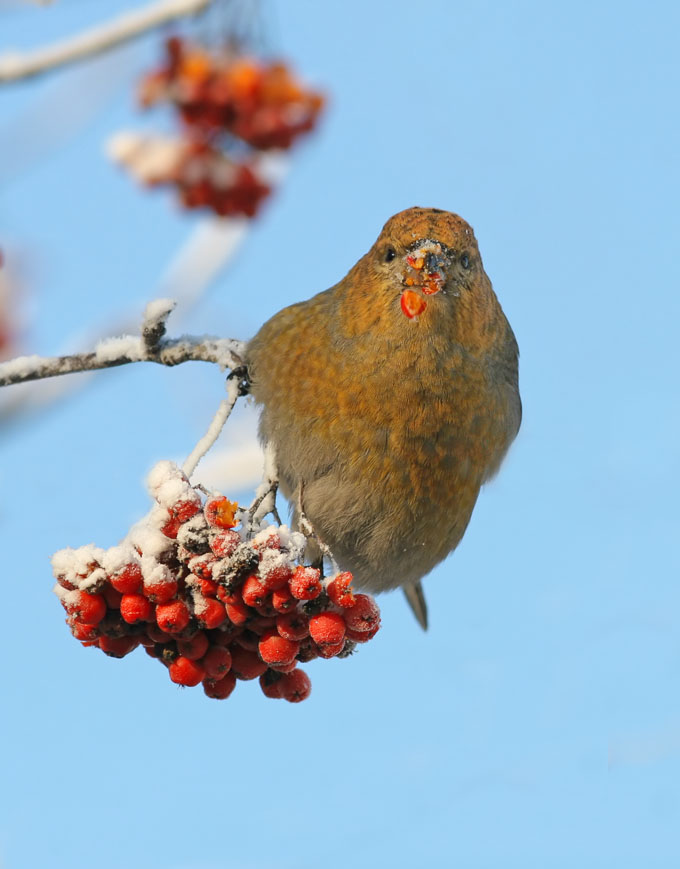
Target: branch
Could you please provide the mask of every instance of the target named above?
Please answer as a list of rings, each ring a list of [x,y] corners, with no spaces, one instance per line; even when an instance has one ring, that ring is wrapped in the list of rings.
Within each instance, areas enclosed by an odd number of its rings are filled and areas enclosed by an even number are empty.
[[[101,25],[90,29],[78,35],[44,48],[24,53],[10,52],[0,56],[0,83],[26,78],[104,52],[178,18],[197,14],[207,8],[213,0],[159,0],[145,8],[129,12]]]
[[[0,364],[0,387],[71,373],[82,372],[115,367],[133,362],[149,361],[168,366],[172,366],[189,361],[204,361],[218,364],[222,368],[238,368],[243,365],[244,343],[233,339],[223,339],[206,336],[200,337],[185,336],[178,339],[164,339],[166,320],[175,305],[173,301],[161,299],[150,303],[146,309],[141,336],[124,336],[105,339],[98,344],[93,352],[56,357],[24,356]]]

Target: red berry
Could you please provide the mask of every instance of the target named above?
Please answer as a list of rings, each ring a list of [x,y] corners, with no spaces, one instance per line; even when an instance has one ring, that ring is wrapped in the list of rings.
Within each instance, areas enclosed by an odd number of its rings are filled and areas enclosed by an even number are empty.
[[[243,584],[241,591],[243,601],[247,606],[254,607],[260,606],[265,602],[267,595],[267,591],[259,580],[256,575],[251,575],[246,578]]]
[[[281,541],[278,533],[276,529],[270,527],[252,542],[252,546],[255,551],[259,553],[263,553],[267,550],[280,550],[281,546]]]
[[[138,637],[134,636],[111,637],[103,636],[98,641],[100,649],[111,657],[122,658],[135,649],[139,643]]]
[[[300,650],[297,656],[297,660],[301,663],[306,663],[319,657],[319,653],[318,648],[311,638],[308,637],[301,641],[300,646]]]
[[[182,524],[181,520],[176,516],[169,512],[167,518],[160,527],[160,531],[167,537],[171,539],[176,539],[179,529]]]
[[[171,508],[171,512],[182,524],[186,522],[191,518],[198,513],[201,508],[201,503],[197,494],[194,498],[185,498],[175,503]]]
[[[108,583],[106,583],[102,589],[101,592],[109,609],[119,609],[121,600],[123,595],[121,593]]]
[[[212,526],[227,529],[233,528],[237,523],[235,516],[238,506],[236,502],[230,502],[226,497],[222,497],[212,498],[207,501],[204,508],[204,514],[207,522]]]
[[[164,604],[170,601],[176,596],[178,589],[178,583],[176,579],[168,578],[167,579],[145,582],[143,586],[143,593],[149,600],[157,604]]]
[[[141,568],[139,564],[135,563],[130,563],[109,577],[111,586],[122,594],[133,593],[140,591],[143,579]]]
[[[243,602],[226,603],[226,614],[233,624],[238,625],[245,624],[253,614],[251,609],[246,606]]]
[[[260,565],[259,572],[260,580],[265,588],[269,591],[273,591],[284,588],[290,580],[293,572],[287,564],[281,564],[267,568],[266,565]]]
[[[203,579],[205,578],[199,580],[199,583],[202,594],[207,597],[216,597],[217,593],[219,587],[217,583],[211,579]]]
[[[73,597],[66,605],[67,612],[77,621],[84,624],[94,625],[101,621],[106,614],[107,609],[106,602],[103,596],[99,594],[92,594],[82,591],[71,592]]]
[[[196,617],[200,625],[207,629],[214,629],[224,622],[227,617],[227,612],[223,604],[214,598],[204,598],[200,606],[197,606],[195,610]]]
[[[380,612],[378,606],[372,598],[364,594],[359,594],[355,596],[355,604],[351,607],[345,610],[344,617],[347,627],[354,631],[366,631],[371,630],[374,626],[380,622]]]
[[[210,552],[197,556],[191,554],[188,565],[192,573],[205,580],[212,581],[212,569],[217,559],[214,554]]]
[[[181,655],[170,664],[169,670],[169,674],[172,681],[180,685],[192,687],[199,684],[205,677],[205,670],[199,663]]]
[[[327,584],[327,592],[331,601],[338,606],[345,608],[355,605],[355,597],[351,588],[351,584],[353,577],[350,572],[341,572]]]
[[[302,600],[310,600],[318,597],[322,589],[322,584],[320,580],[320,571],[315,568],[298,566],[295,571],[289,582],[289,587],[292,594],[295,598]]]
[[[309,635],[309,619],[305,614],[296,611],[292,613],[282,614],[277,617],[276,624],[278,633],[283,637],[290,640],[300,641]]]
[[[268,670],[260,676],[259,681],[261,688],[266,697],[273,699],[282,699],[281,687],[281,676],[277,673],[271,670]]]
[[[290,702],[300,702],[306,699],[311,693],[311,681],[305,672],[301,669],[297,669],[288,674],[283,674],[280,681],[282,697]]]
[[[225,604],[242,604],[243,602],[239,591],[229,591],[226,587],[219,585],[216,597]]]
[[[272,594],[272,605],[277,612],[285,613],[293,609],[297,606],[297,599],[292,596],[289,588],[285,587],[284,588],[275,590]]]
[[[201,662],[206,672],[207,678],[215,680],[220,679],[230,671],[232,662],[231,652],[228,648],[219,646],[212,646],[204,656]]]
[[[254,608],[260,618],[257,623],[261,623],[261,620],[266,620],[269,625],[274,625],[276,617],[278,614],[272,605],[270,599],[268,599],[261,605]]]
[[[153,643],[166,643],[170,642],[170,638],[166,632],[164,631],[156,624],[152,623],[146,626],[146,634]]]
[[[297,659],[295,659],[288,664],[284,664],[278,665],[270,664],[270,668],[275,671],[281,673],[287,673],[291,672],[296,668],[298,663]]]
[[[199,631],[190,639],[177,639],[177,646],[179,654],[191,660],[199,660],[205,655],[209,647],[209,641],[206,635],[203,631]]]
[[[120,606],[120,612],[123,619],[129,624],[136,624],[140,622],[146,622],[153,619],[154,611],[153,605],[143,594],[124,594],[121,599]]]
[[[225,558],[231,556],[235,550],[241,543],[241,539],[239,534],[231,529],[217,534],[211,540],[210,545],[213,552],[218,558]]]
[[[348,628],[346,632],[346,638],[358,643],[365,643],[372,639],[377,633],[380,628],[380,622],[378,621],[372,628],[366,631],[358,631]]]
[[[177,633],[181,631],[188,625],[190,618],[190,614],[185,602],[178,600],[172,602],[160,604],[156,606],[156,620],[159,627],[168,633]]]
[[[235,688],[236,682],[235,676],[231,673],[227,673],[224,677],[218,680],[206,679],[203,683],[205,693],[208,697],[216,699],[224,699],[228,698]]]
[[[341,643],[344,639],[346,627],[345,621],[341,615],[337,613],[328,611],[320,613],[311,617],[309,621],[309,633],[313,640],[320,646],[328,645],[331,646]]]
[[[245,680],[255,679],[267,670],[267,664],[262,661],[256,652],[245,649],[238,645],[234,645],[231,650],[232,654],[232,666],[231,671],[238,679]]]
[[[336,644],[317,645],[319,657],[328,659],[337,655],[342,651],[345,645],[344,638],[342,641]]]
[[[75,622],[71,625],[71,633],[78,641],[87,642],[95,641],[99,638],[100,634],[99,630],[96,625],[88,625]]]
[[[268,665],[286,665],[292,663],[299,650],[299,644],[295,641],[284,638],[278,632],[270,631],[264,635],[259,642],[258,648],[260,656]]]

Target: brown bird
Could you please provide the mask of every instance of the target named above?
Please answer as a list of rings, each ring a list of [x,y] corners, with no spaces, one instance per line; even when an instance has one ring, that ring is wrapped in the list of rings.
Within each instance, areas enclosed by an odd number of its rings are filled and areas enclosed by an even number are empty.
[[[338,284],[306,301],[287,307],[268,320],[247,346],[247,360],[252,394],[261,405],[260,436],[274,448],[282,492],[292,503],[294,524],[304,514],[342,568],[353,572],[356,586],[376,593],[402,586],[419,622],[426,628],[427,614],[420,580],[458,545],[468,524],[482,484],[495,474],[520,426],[521,405],[518,387],[518,346],[484,269],[472,228],[460,216],[438,209],[413,207],[390,218],[373,246]]]

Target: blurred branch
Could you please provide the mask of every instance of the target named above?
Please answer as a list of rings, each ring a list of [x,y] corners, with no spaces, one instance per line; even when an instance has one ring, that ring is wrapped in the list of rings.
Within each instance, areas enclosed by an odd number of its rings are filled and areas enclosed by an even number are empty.
[[[99,343],[93,352],[57,357],[23,356],[0,364],[0,387],[71,373],[89,371],[115,367],[133,362],[149,361],[168,366],[173,366],[188,361],[204,361],[216,363],[225,368],[238,368],[243,365],[244,343],[233,339],[222,339],[205,336],[199,338],[186,336],[178,339],[168,339],[164,337],[166,320],[175,305],[173,301],[161,299],[147,305],[141,336],[124,336],[106,339]]]
[[[207,8],[213,0],[159,0],[145,8],[129,12],[101,25],[47,47],[24,53],[10,52],[0,55],[0,83],[14,81],[42,73],[63,65],[79,61],[108,50],[178,18],[197,14]]]

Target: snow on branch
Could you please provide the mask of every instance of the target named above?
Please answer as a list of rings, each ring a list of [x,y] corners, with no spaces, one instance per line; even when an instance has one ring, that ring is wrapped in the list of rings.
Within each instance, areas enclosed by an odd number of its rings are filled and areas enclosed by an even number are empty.
[[[0,83],[17,80],[39,74],[66,64],[76,62],[108,50],[178,18],[197,14],[207,8],[213,0],[160,0],[146,7],[126,13],[110,21],[77,35],[43,48],[27,52],[8,52],[0,56]]]
[[[0,364],[0,387],[66,374],[114,367],[133,362],[149,361],[168,366],[172,366],[189,361],[204,361],[218,364],[222,368],[239,369],[243,364],[244,343],[237,340],[217,338],[207,336],[197,337],[186,336],[176,339],[165,339],[166,320],[176,303],[167,299],[159,299],[148,304],[145,312],[141,336],[124,335],[105,339],[99,342],[93,352],[56,357],[24,356]]]

